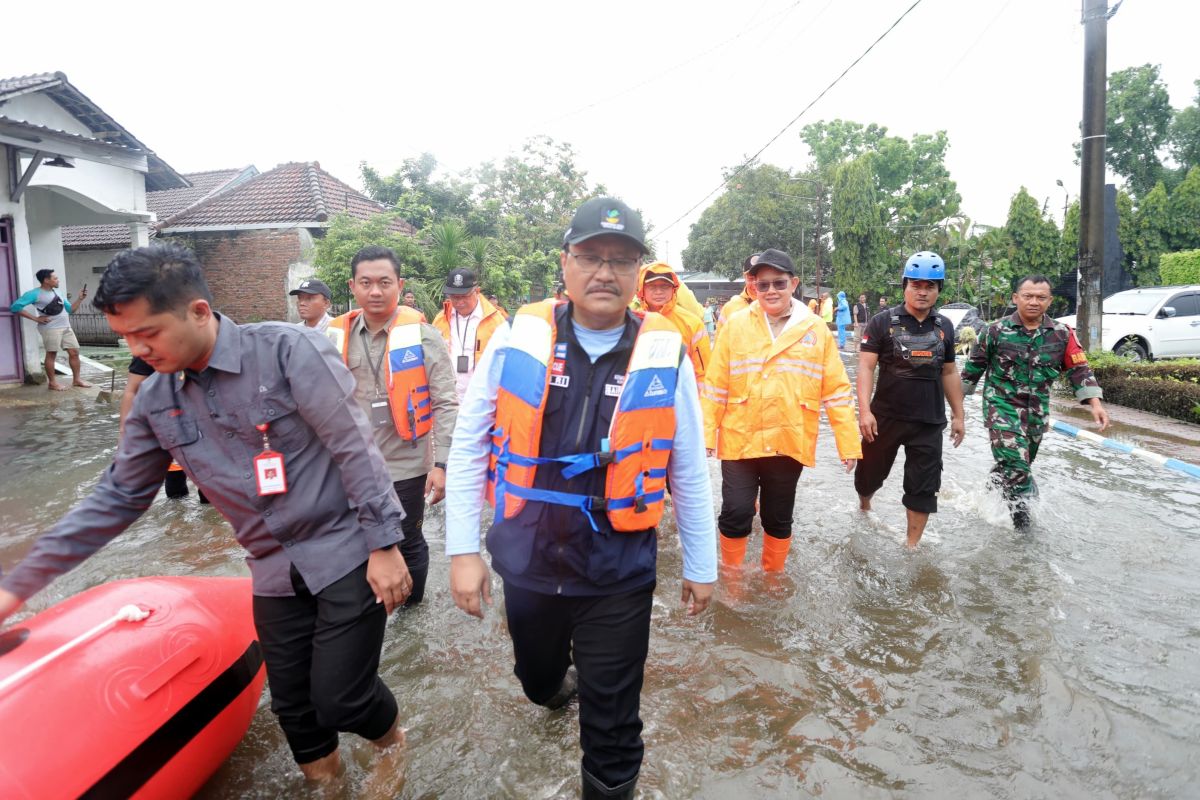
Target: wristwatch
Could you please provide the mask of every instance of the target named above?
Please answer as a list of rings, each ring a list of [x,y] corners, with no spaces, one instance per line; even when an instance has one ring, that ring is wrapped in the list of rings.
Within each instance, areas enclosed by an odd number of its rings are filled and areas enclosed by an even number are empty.
[[[446,464],[443,462],[435,462],[433,467],[441,469],[444,471],[446,468]]]

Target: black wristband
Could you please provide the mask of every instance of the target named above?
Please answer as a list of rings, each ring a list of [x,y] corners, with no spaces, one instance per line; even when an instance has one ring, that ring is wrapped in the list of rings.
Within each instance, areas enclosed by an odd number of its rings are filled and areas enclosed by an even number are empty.
[[[439,468],[443,470],[447,469],[446,468],[446,464],[443,462],[435,462],[434,465],[435,468]]]

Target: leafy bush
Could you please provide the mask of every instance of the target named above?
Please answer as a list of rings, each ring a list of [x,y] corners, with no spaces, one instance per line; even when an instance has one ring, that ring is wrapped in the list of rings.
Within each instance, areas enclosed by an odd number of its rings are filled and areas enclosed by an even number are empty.
[[[1105,401],[1138,409],[1190,422],[1200,422],[1200,361],[1185,359],[1149,363],[1133,362],[1109,352],[1088,353],[1089,362],[1104,392]]]
[[[1163,254],[1160,259],[1159,270],[1163,285],[1179,285],[1200,283],[1200,249],[1194,250]]]

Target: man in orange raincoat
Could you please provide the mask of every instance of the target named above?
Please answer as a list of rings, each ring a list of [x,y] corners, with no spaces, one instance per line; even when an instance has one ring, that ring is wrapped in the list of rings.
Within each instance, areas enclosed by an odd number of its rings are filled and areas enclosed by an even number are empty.
[[[677,303],[677,293],[680,283],[678,276],[670,266],[663,262],[659,261],[643,267],[639,276],[637,299],[642,309],[659,313],[668,318],[679,330],[683,338],[699,384],[703,380],[707,365],[711,359],[711,347],[703,321]]]

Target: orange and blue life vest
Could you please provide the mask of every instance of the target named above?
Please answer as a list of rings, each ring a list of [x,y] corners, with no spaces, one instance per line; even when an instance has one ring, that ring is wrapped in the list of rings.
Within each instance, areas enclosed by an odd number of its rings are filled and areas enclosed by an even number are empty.
[[[565,388],[571,376],[566,374],[567,342],[560,339],[556,326],[556,312],[563,304],[539,303],[527,304],[514,315],[498,389],[488,474],[488,500],[493,504],[497,521],[515,518],[529,501],[579,508],[587,518],[593,531],[599,532],[594,513],[603,512],[614,531],[643,531],[657,526],[662,516],[668,463],[675,433],[675,396],[679,364],[686,348],[675,324],[658,314],[648,313],[641,319],[624,379],[605,388],[605,394],[618,398],[606,436],[600,440],[598,449],[550,457],[542,456],[543,423],[552,386]],[[555,465],[567,481],[601,467],[605,470],[603,496],[579,494],[535,486],[537,471]],[[597,410],[585,407],[580,412],[580,429]]]
[[[386,356],[387,376],[387,394],[391,413],[397,434],[404,440],[414,443],[433,428],[433,412],[425,367],[420,325],[424,318],[421,312],[400,305],[388,331]],[[348,341],[356,318],[363,312],[357,308],[331,321],[326,333],[348,365],[349,359]]]

